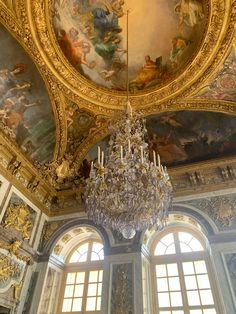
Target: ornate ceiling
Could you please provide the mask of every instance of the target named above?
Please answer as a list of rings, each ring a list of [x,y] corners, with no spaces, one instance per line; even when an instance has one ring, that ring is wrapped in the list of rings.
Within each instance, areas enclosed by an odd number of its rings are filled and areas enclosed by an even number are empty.
[[[35,199],[36,203],[48,214],[57,214],[77,208],[81,198],[84,180],[88,173],[90,160],[94,158],[95,145],[102,140],[101,145],[106,145],[107,125],[112,118],[119,114],[125,106],[126,44],[127,30],[125,13],[129,9],[129,87],[132,108],[146,118],[149,137],[149,147],[160,152],[163,162],[169,166],[176,195],[192,191],[208,180],[209,185],[222,184],[225,178],[235,179],[234,167],[227,160],[235,165],[236,147],[235,143],[236,95],[235,16],[236,2],[232,0],[170,0],[166,1],[102,0],[40,0],[36,1],[16,0],[0,1],[0,41],[1,45],[0,62],[0,158],[1,173],[10,179],[22,192]],[[209,176],[209,165],[215,167]]]

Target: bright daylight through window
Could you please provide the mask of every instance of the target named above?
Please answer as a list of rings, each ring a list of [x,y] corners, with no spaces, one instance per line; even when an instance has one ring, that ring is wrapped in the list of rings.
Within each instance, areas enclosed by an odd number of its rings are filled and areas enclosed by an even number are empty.
[[[96,313],[100,313],[101,307],[102,284],[103,276],[103,258],[104,260],[103,244],[96,241],[89,241],[82,244],[74,250],[70,256],[65,278],[64,287],[63,302],[61,308],[61,313]]]
[[[155,281],[154,284],[157,313],[162,314],[215,314],[217,313],[213,295],[213,291],[209,276],[207,254],[203,243],[196,236],[191,233],[176,229],[164,235],[157,243],[154,249],[154,266],[153,268]]]

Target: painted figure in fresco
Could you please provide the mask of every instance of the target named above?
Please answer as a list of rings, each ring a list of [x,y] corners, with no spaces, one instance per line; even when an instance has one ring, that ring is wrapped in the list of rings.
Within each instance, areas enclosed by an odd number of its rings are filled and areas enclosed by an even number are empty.
[[[130,82],[130,85],[135,85],[139,88],[143,88],[146,84],[156,79],[160,76],[161,72],[160,70],[161,64],[160,59],[161,61],[161,57],[157,58],[156,61],[151,60],[150,56],[146,54],[145,59],[145,63],[142,68],[139,72],[135,79]]]
[[[187,159],[188,157],[187,153],[179,146],[171,140],[170,135],[166,136],[158,136],[158,135],[154,133],[149,139],[149,151],[150,157],[152,157],[153,151],[153,150],[160,155],[160,157],[163,162],[168,164],[177,161],[183,161]]]
[[[102,57],[106,63],[111,64],[111,62],[116,52],[127,52],[123,49],[119,48],[119,45],[121,41],[120,37],[116,36],[113,32],[109,32],[103,37],[105,38],[101,41],[99,41],[94,45],[95,51],[96,51],[98,55]]]
[[[183,53],[187,47],[188,45],[187,41],[183,38],[179,37],[174,37],[172,41],[172,49],[170,53],[170,60],[172,63],[172,67],[177,68],[180,63],[181,57]]]
[[[4,98],[6,98],[10,96],[5,94],[10,93],[10,92],[13,93],[14,91],[24,89],[28,87],[28,83],[27,85],[23,84],[19,84],[17,76],[25,72],[26,66],[23,64],[18,64],[14,66],[13,70],[5,69],[0,70],[0,100]]]
[[[83,39],[79,40],[78,37],[79,31],[72,27],[67,34],[65,30],[61,30],[60,33],[59,43],[62,50],[64,54],[72,65],[76,67],[77,66],[83,64],[90,68],[94,68],[96,64],[94,60],[90,63],[86,60],[86,56],[90,51],[91,47],[89,43]]]
[[[181,0],[175,7],[175,11],[179,16],[179,25],[180,29],[182,29],[184,24],[188,26],[193,27],[201,21],[204,17],[202,3],[201,3],[197,0]]]
[[[99,37],[103,37],[107,31],[113,30],[111,31],[121,32],[122,30],[119,25],[118,22],[118,17],[112,6],[112,4],[108,1],[104,0],[102,1],[98,1],[93,5],[92,12],[94,18],[93,22],[94,24],[94,28],[96,31]]]

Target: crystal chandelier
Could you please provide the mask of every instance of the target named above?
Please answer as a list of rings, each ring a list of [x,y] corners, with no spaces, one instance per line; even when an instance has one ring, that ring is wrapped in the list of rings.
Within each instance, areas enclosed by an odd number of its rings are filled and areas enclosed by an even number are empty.
[[[141,231],[156,226],[156,229],[160,229],[164,226],[168,213],[172,198],[172,187],[166,167],[161,166],[159,154],[156,157],[156,151],[152,152],[153,162],[149,161],[150,153],[145,139],[147,132],[144,119],[140,119],[137,115],[132,113],[132,109],[129,101],[128,44],[128,20],[129,10],[127,12],[127,104],[125,113],[111,123],[109,128],[110,138],[108,150],[108,156],[105,158],[103,151],[98,146],[98,158],[96,163],[91,165],[90,176],[87,180],[87,184],[85,194],[85,208],[89,219],[93,220],[96,224],[111,228],[120,232],[124,238],[129,239],[133,238],[137,231]]]
[[[91,165],[90,177],[87,182],[85,206],[89,218],[97,224],[117,230],[127,239],[133,238],[136,232],[144,230],[153,226],[161,229],[165,223],[172,198],[172,187],[166,167],[163,168],[160,162],[160,158],[153,150],[153,163],[149,159],[149,152],[147,143],[145,141],[145,136],[147,132],[145,125],[145,121],[132,114],[132,110],[128,101],[126,113],[110,125],[109,130],[111,135],[109,143],[108,156],[104,158],[104,153],[98,146],[98,159],[96,163]]]

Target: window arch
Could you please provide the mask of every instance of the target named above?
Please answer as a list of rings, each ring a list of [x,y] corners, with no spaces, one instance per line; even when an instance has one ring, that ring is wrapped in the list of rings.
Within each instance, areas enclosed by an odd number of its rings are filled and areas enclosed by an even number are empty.
[[[152,246],[152,265],[155,308],[155,313],[164,314],[215,314],[220,313],[217,308],[215,291],[210,266],[210,262],[204,241],[199,233],[187,228],[177,227],[169,227],[166,231],[161,233]]]
[[[101,309],[102,284],[103,278],[103,269],[104,251],[102,242],[97,239],[90,239],[79,243],[69,254],[66,260],[65,272],[61,290],[62,294],[61,301],[59,305],[59,313],[100,313]]]

